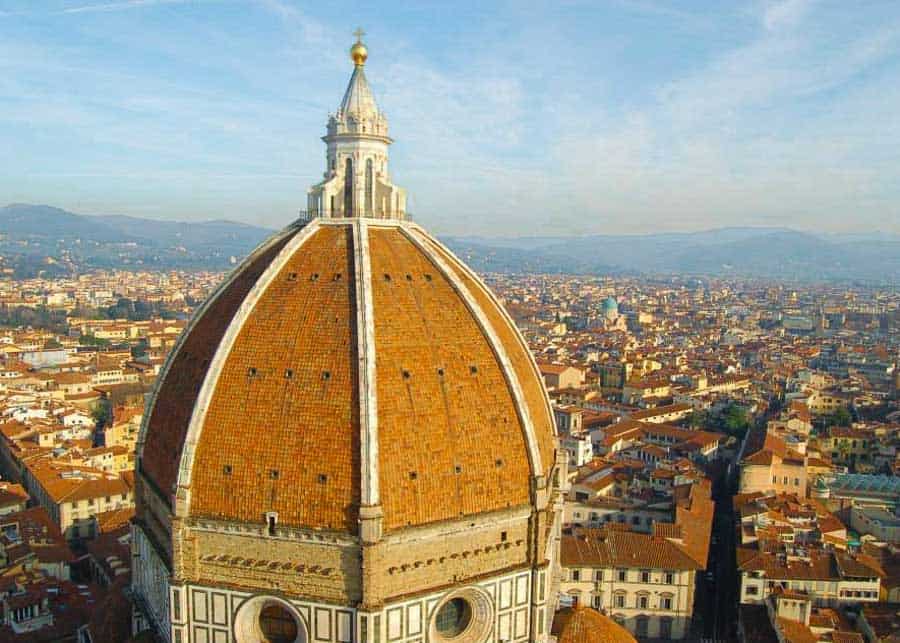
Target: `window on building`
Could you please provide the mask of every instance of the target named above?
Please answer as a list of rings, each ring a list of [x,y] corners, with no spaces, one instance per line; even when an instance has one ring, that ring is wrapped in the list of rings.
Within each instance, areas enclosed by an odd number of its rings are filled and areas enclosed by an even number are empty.
[[[646,595],[639,595],[637,599],[637,607],[640,609],[648,609],[649,601],[649,597]]]
[[[649,570],[641,570],[640,575],[641,573],[641,582],[644,583],[649,583],[651,580],[650,574]]]
[[[579,581],[580,579],[580,570],[572,570],[571,575],[572,580],[575,581]]]
[[[799,486],[800,484],[800,479],[798,478],[794,478],[794,486]]]
[[[618,580],[621,582],[625,582],[627,579],[627,571],[623,569],[619,569],[621,570],[618,570]]]
[[[671,638],[672,634],[672,619],[667,617],[660,619],[660,630],[659,634],[660,638],[667,640]]]
[[[595,570],[595,581],[598,582],[602,582],[603,580],[603,570]]]
[[[371,216],[373,209],[374,182],[373,173],[373,163],[371,159],[368,159],[366,163],[365,190],[365,201],[366,213]]]
[[[664,610],[672,610],[672,604],[673,600],[671,596],[665,595],[660,598],[660,608]]]
[[[180,591],[177,589],[173,589],[172,593],[173,615],[173,619],[176,623],[181,621],[181,610]]]
[[[345,164],[344,197],[344,216],[347,217],[352,216],[353,212],[353,187],[354,183],[353,176],[353,162],[351,158],[347,158]]]
[[[268,643],[292,643],[297,639],[298,633],[297,623],[293,616],[281,605],[269,604],[261,610],[259,618],[259,627],[263,636],[262,640]]]
[[[758,594],[758,587],[755,585],[748,585],[745,589],[745,594],[750,595],[754,595],[754,596]]]
[[[624,593],[619,593],[614,596],[614,606],[618,608],[625,608],[625,601],[626,597]]]
[[[641,615],[636,618],[635,622],[636,626],[635,635],[638,637],[647,637],[649,629],[649,619],[646,615]]]
[[[596,609],[601,609],[602,605],[602,596],[598,595],[594,595],[592,599],[592,606]]]
[[[670,572],[666,572],[665,575],[665,583],[670,585],[674,583],[674,573]]]
[[[461,598],[454,598],[443,605],[436,616],[436,628],[443,638],[453,638],[465,631],[472,619],[472,609],[468,602]]]

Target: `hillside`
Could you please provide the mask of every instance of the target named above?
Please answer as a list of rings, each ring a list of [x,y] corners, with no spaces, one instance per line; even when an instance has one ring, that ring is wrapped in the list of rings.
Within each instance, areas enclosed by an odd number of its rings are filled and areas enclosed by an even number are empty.
[[[445,239],[449,246],[473,265],[474,269],[507,272],[542,272],[588,274],[609,273],[717,275],[809,281],[859,281],[888,284],[900,284],[900,237],[888,235],[817,235],[781,228],[724,228],[706,232],[638,235],[592,235],[578,238],[494,239],[471,237]]]
[[[228,269],[235,259],[244,256],[273,231],[267,229],[229,221],[187,222],[160,221],[124,216],[87,216],[44,205],[13,204],[0,208],[0,251],[19,276],[29,276],[42,271],[49,274],[60,274],[94,268],[195,269]]]
[[[444,241],[477,271],[586,274],[672,274],[738,276],[793,280],[856,281],[894,285],[900,282],[900,237],[895,235],[851,234],[816,235],[783,228],[724,228],[700,232],[635,235],[589,235],[581,237],[530,237],[508,238],[452,237]],[[15,204],[0,208],[0,252],[17,275],[64,274],[92,268],[191,269],[227,269],[273,232],[267,229],[231,221],[181,222],[151,220],[125,216],[88,216],[44,205]]]

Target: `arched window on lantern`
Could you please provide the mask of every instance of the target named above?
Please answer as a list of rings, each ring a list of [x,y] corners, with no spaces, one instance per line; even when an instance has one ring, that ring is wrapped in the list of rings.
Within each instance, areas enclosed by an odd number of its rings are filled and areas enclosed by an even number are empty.
[[[353,215],[353,164],[352,159],[348,157],[345,164],[344,197],[344,216],[349,217]]]
[[[372,159],[368,159],[366,163],[365,188],[365,199],[366,215],[371,216],[373,212],[374,187],[373,164]]]

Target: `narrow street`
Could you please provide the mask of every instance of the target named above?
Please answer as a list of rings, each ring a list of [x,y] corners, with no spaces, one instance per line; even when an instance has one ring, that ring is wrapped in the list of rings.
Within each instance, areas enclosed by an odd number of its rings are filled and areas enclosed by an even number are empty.
[[[732,483],[725,474],[715,484],[714,497],[716,504],[713,529],[713,541],[710,552],[710,569],[713,575],[712,580],[708,580],[705,573],[700,585],[696,602],[698,611],[703,620],[702,641],[728,642],[737,640],[737,618],[738,578],[735,562],[735,552],[734,519],[732,507]]]

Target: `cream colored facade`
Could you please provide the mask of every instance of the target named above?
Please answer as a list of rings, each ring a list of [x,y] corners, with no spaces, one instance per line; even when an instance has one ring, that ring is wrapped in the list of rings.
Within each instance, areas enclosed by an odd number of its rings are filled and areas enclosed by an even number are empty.
[[[740,603],[761,603],[774,591],[775,587],[803,592],[809,594],[817,605],[833,605],[853,603],[878,602],[881,584],[880,579],[873,573],[867,577],[855,577],[843,578],[837,575],[830,577],[810,578],[806,575],[793,578],[787,573],[782,573],[775,577],[768,577],[763,570],[741,570]]]
[[[782,461],[777,455],[772,455],[771,462],[767,464],[761,464],[741,463],[740,468],[740,493],[768,492],[783,493],[794,493],[806,498],[808,479],[806,467],[803,463],[795,463],[795,461]]]
[[[561,591],[582,605],[593,607],[608,615],[639,638],[665,638],[680,639],[688,634],[693,610],[695,579],[696,572],[692,570],[676,570],[600,567],[567,567],[561,586]]]

